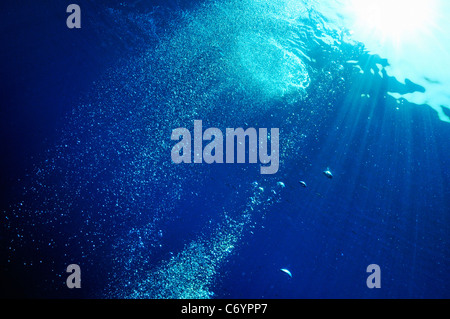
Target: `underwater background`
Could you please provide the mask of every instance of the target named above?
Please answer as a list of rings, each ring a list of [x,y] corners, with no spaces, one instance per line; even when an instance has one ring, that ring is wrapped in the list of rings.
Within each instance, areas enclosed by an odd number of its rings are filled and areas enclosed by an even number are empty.
[[[450,164],[450,28],[448,20],[450,5],[444,1],[359,1],[276,0],[152,1],[78,1],[81,11],[81,29],[69,29],[66,25],[68,1],[5,1],[0,6],[1,43],[0,58],[1,179],[0,270],[1,297],[42,298],[449,298]],[[171,130],[182,126],[192,131],[194,120],[203,120],[203,128],[280,128],[280,170],[274,175],[260,175],[260,164],[173,164]],[[78,264],[81,269],[81,290],[66,287],[68,264]],[[375,263],[381,268],[381,288],[368,289],[366,267]],[[400,27],[394,23],[406,16]],[[331,180],[322,173],[331,170]]]

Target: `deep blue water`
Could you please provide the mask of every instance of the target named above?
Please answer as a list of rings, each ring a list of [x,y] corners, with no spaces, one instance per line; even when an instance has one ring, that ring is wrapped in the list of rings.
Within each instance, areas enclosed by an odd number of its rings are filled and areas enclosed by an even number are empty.
[[[342,41],[332,28],[317,29],[322,17],[310,8],[308,20],[302,15],[287,23],[271,11],[274,7],[249,7],[253,2],[217,1],[215,5],[177,1],[96,2],[78,1],[82,11],[82,29],[70,30],[65,25],[67,3],[44,4],[29,2],[1,4],[1,147],[1,297],[71,298],[449,298],[450,162],[450,123],[440,120],[433,108],[396,99],[386,92],[427,92],[426,88],[407,80],[403,83],[384,71],[370,72],[390,63],[386,58],[368,52],[362,43]],[[194,120],[201,119],[204,127],[280,128],[280,169],[275,175],[260,175],[259,164],[172,164],[170,153],[175,142],[169,138],[173,129],[182,126],[192,130]],[[66,266],[75,262],[82,270],[82,289],[66,288]],[[381,289],[368,289],[366,266],[377,263],[381,270]],[[290,83],[307,73],[309,85],[302,89]],[[328,180],[322,172],[330,168],[334,177]],[[331,43],[323,35],[340,40]],[[279,269],[290,270],[292,278]]]

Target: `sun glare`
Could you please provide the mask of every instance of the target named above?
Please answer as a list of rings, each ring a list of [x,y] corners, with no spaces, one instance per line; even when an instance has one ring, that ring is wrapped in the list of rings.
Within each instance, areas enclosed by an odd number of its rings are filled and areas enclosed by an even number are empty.
[[[353,31],[373,40],[377,41],[381,44],[390,44],[396,46],[401,45],[402,42],[409,41],[415,37],[420,33],[426,34],[428,29],[433,26],[437,12],[437,0],[350,0],[348,9],[354,17],[354,22]]]

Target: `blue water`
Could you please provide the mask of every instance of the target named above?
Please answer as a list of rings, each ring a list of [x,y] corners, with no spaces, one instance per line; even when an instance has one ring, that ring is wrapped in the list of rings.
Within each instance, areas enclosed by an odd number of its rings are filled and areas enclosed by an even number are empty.
[[[449,108],[438,86],[446,85],[441,78],[423,80],[429,69],[411,72],[390,61],[399,60],[352,38],[346,27],[329,18],[338,10],[317,1],[226,1],[205,2],[159,1],[77,1],[82,10],[82,29],[66,28],[66,4],[2,4],[0,19],[3,31],[1,37],[1,173],[1,297],[46,298],[449,298],[450,162],[450,137]],[[194,120],[203,120],[203,128],[280,128],[280,169],[275,175],[260,175],[259,164],[174,164],[171,160],[171,131],[179,126],[193,130]],[[71,289],[66,287],[66,266],[78,263],[82,274],[82,289]],[[375,263],[381,268],[381,288],[368,289],[366,267]],[[322,173],[328,169],[334,174],[331,180]]]

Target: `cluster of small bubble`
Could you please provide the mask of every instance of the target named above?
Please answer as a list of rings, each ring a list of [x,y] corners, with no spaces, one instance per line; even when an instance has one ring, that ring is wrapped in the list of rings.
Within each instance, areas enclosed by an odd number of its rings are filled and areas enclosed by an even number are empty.
[[[207,237],[200,236],[194,240],[190,241],[180,252],[161,262],[149,271],[140,274],[141,280],[130,280],[127,285],[116,291],[110,290],[108,297],[116,298],[157,299],[206,299],[215,296],[212,287],[220,275],[219,270],[225,263],[247,231],[255,227],[257,219],[264,217],[264,211],[274,202],[278,200],[284,184],[279,182],[271,187],[271,191],[267,193],[261,185],[256,181],[251,184],[253,195],[249,197],[244,211],[238,216],[223,211],[223,222],[214,230],[213,234]],[[130,258],[136,253],[134,249],[128,253]],[[140,242],[135,240],[135,244]]]
[[[37,263],[55,247],[65,252],[60,265],[51,265],[52,272],[59,273],[63,266],[82,258],[88,265],[98,262],[97,253],[107,251],[113,263],[109,281],[114,283],[105,290],[105,296],[129,298],[206,298],[212,296],[211,288],[221,266],[237,245],[245,230],[254,227],[255,216],[262,216],[269,205],[277,201],[284,185],[269,186],[270,191],[264,191],[265,179],[251,184],[251,194],[240,199],[248,205],[240,210],[241,203],[217,203],[224,215],[223,222],[208,236],[200,236],[185,245],[184,249],[156,265],[153,257],[160,248],[162,224],[169,221],[180,200],[188,196],[191,184],[202,184],[209,175],[196,175],[191,166],[175,165],[170,161],[171,129],[185,127],[195,119],[206,119],[218,127],[242,126],[247,122],[253,125],[280,111],[272,107],[282,100],[293,109],[286,113],[285,123],[290,127],[280,147],[281,163],[302,143],[302,133],[316,130],[313,111],[299,115],[303,109],[313,110],[319,107],[303,100],[310,81],[307,64],[302,60],[308,53],[303,52],[308,35],[299,21],[309,15],[308,11],[296,9],[289,0],[239,1],[225,0],[202,4],[192,12],[184,12],[150,50],[110,69],[93,87],[92,91],[72,113],[60,142],[33,171],[31,185],[24,186],[24,199],[6,213],[9,231],[18,234],[11,242],[9,258],[13,258],[16,247],[32,246],[33,252],[25,263]],[[124,22],[134,20],[143,33],[153,16],[128,15]],[[112,16],[121,14],[113,9]],[[296,107],[302,100],[302,109]]]

